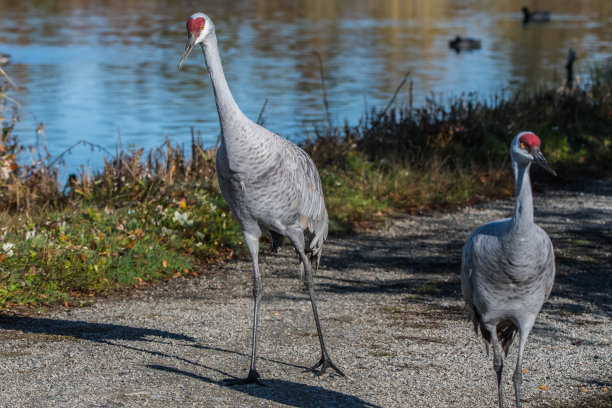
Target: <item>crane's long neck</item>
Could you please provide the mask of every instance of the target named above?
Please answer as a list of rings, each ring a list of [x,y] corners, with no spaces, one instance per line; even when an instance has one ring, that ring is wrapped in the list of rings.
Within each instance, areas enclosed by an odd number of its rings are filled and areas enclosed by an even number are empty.
[[[533,224],[533,201],[531,185],[529,173],[530,163],[526,164],[517,163],[515,160],[512,164],[516,182],[516,206],[513,219],[513,227],[518,228],[522,228],[527,227]]]
[[[225,137],[224,133],[232,133],[223,131],[233,123],[246,118],[236,103],[231,93],[224,74],[218,49],[217,40],[213,31],[208,36],[206,44],[202,46],[206,64],[212,81],[216,104],[220,121],[223,139]]]

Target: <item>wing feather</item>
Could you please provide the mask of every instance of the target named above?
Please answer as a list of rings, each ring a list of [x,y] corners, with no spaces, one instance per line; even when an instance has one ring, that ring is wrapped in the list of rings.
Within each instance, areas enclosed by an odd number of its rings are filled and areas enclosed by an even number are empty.
[[[285,160],[290,161],[289,167],[291,167],[290,176],[290,187],[295,191],[298,198],[297,206],[297,210],[301,225],[304,228],[307,251],[314,255],[318,254],[328,234],[328,216],[325,205],[321,182],[316,166],[308,154],[296,145],[282,138],[285,143],[286,153]]]

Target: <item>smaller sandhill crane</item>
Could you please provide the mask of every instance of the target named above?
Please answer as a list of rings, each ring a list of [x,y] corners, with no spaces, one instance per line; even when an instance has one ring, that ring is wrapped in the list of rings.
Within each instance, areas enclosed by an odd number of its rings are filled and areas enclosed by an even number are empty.
[[[554,175],[556,174],[540,151],[540,140],[533,132],[521,132],[512,141],[510,151],[516,184],[516,208],[512,218],[495,221],[481,226],[470,235],[464,247],[462,257],[461,284],[463,296],[476,332],[480,329],[488,354],[489,344],[493,349],[493,366],[497,375],[499,407],[503,408],[502,381],[503,358],[499,348],[499,341],[506,356],[517,330],[519,334],[519,347],[516,367],[513,378],[517,408],[520,408],[520,387],[522,380],[522,361],[525,344],[541,308],[550,295],[555,273],[555,265],[553,247],[548,235],[533,221],[533,202],[529,171],[531,163],[535,162]]]

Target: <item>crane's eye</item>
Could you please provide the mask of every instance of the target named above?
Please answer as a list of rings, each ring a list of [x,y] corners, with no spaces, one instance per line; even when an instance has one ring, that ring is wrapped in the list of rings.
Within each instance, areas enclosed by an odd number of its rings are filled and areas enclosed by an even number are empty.
[[[521,142],[521,147],[526,150],[527,146],[524,142]]]
[[[200,27],[200,31],[202,31],[204,29],[204,25],[202,24]]]

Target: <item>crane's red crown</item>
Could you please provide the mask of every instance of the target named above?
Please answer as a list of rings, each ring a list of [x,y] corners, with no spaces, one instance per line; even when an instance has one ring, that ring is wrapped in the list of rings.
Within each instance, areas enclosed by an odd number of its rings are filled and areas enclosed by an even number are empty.
[[[524,144],[530,148],[536,147],[540,147],[541,143],[540,139],[533,133],[526,133],[519,138],[519,143]]]
[[[200,31],[204,28],[205,24],[205,19],[202,17],[198,17],[196,18],[190,18],[187,22],[187,28],[188,32],[199,35]]]

